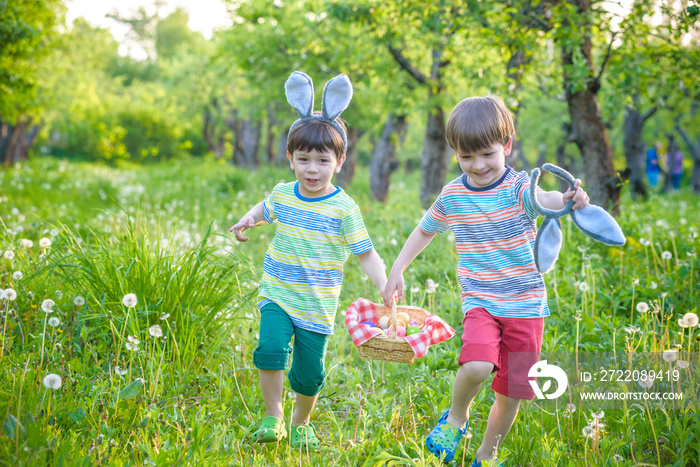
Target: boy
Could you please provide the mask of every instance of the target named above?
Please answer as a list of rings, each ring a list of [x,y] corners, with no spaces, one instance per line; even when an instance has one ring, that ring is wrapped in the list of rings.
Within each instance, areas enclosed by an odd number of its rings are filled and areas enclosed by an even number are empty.
[[[484,380],[496,371],[492,386],[496,400],[491,409],[483,441],[477,451],[473,466],[487,465],[498,443],[503,441],[516,417],[521,399],[534,399],[534,394],[527,378],[528,368],[539,360],[543,329],[543,318],[549,314],[543,278],[536,268],[533,251],[535,239],[537,214],[529,199],[529,175],[525,172],[517,173],[505,165],[505,158],[511,151],[515,129],[512,116],[500,98],[489,96],[463,99],[452,112],[447,123],[447,138],[464,173],[445,186],[435,202],[409,237],[393,266],[382,296],[386,305],[397,293],[399,300],[403,297],[404,282],[402,273],[435,236],[449,228],[454,232],[459,259],[458,274],[462,292],[464,333],[458,372],[455,379],[450,409],[444,413],[426,441],[428,449],[446,462],[451,461],[468,425],[470,405]],[[575,190],[564,193],[538,191],[538,201],[548,209],[562,209],[571,197],[575,202],[573,209],[580,209],[588,205],[588,197],[576,179]]]
[[[311,114],[312,101],[306,105],[310,113],[294,123],[288,137],[287,157],[298,181],[276,186],[268,198],[255,206],[230,229],[241,243],[249,239],[241,234],[259,223],[277,221],[276,234],[265,255],[263,276],[259,293],[261,318],[259,344],[254,353],[254,363],[257,368],[267,415],[252,436],[255,442],[276,442],[287,436],[283,418],[282,400],[284,377],[292,352],[291,340],[294,335],[293,360],[288,375],[290,387],[296,394],[296,406],[293,414],[290,444],[294,447],[320,448],[320,444],[309,418],[324,384],[325,375],[324,362],[329,338],[332,333],[342,282],[343,266],[351,252],[357,256],[363,270],[380,291],[387,282],[382,261],[374,249],[367,232],[358,205],[340,188],[331,184],[332,175],[340,171],[346,156],[346,131],[341,119],[327,119],[328,112]],[[303,78],[311,82],[309,77],[295,71],[297,80]],[[289,102],[294,105],[287,89]]]

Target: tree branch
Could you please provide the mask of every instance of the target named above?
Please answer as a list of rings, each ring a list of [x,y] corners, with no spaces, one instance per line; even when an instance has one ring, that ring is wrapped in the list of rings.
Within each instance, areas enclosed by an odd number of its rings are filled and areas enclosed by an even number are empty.
[[[658,111],[658,106],[655,106],[650,109],[646,113],[642,118],[642,122],[645,122]]]
[[[409,62],[403,55],[401,50],[394,48],[391,44],[387,44],[388,49],[391,54],[399,65],[407,72],[417,81],[422,84],[427,84],[429,79],[429,78]]]
[[[599,83],[606,66],[611,54],[611,51],[614,40],[618,32],[619,31],[614,31],[616,32],[613,32],[603,61],[599,72],[595,80]]]

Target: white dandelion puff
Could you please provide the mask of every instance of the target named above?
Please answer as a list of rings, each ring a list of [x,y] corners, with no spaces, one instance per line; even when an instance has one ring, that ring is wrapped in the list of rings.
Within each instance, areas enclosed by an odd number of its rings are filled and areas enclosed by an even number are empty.
[[[649,246],[650,244],[650,242],[648,240],[644,238],[640,238],[639,241],[639,243],[645,247]]]
[[[589,438],[593,437],[594,431],[592,427],[588,426],[587,426],[583,428],[582,432],[583,436]]]
[[[574,413],[576,410],[576,406],[572,403],[568,403],[565,408],[566,411],[570,413]]]
[[[687,369],[690,365],[689,361],[679,359],[676,364],[678,368],[683,369]]]
[[[53,373],[49,373],[44,377],[43,382],[44,386],[48,389],[57,390],[62,386],[62,378],[58,375]]]
[[[160,320],[167,320],[170,316],[170,314],[168,313],[164,313],[160,316]]]
[[[638,380],[638,384],[642,387],[647,389],[652,387],[653,385],[653,380],[646,375],[644,375]]]
[[[11,261],[13,260],[15,256],[14,252],[10,250],[6,250],[4,253],[4,257],[8,260]]]
[[[127,371],[126,369],[123,369],[118,366],[117,365],[114,369],[115,373],[120,376],[126,375]]]
[[[645,302],[639,302],[636,306],[636,310],[641,313],[645,313],[649,311],[649,305]]]
[[[32,248],[34,244],[33,241],[26,239],[21,239],[22,246],[27,249],[31,249]]]
[[[668,251],[663,251],[661,254],[661,258],[664,260],[668,260],[672,259],[672,253]]]
[[[46,237],[39,239],[39,246],[42,248],[48,248],[52,243],[50,239]]]
[[[14,281],[18,281],[22,279],[23,275],[24,274],[20,271],[15,271],[12,275],[12,277]]]
[[[129,342],[125,343],[125,348],[126,346],[127,350],[133,351],[137,351],[139,350],[138,343],[134,343]]]
[[[81,296],[76,296],[73,301],[74,305],[77,306],[83,306],[85,303],[85,299]]]
[[[48,321],[48,324],[53,327],[57,327],[60,323],[60,322],[59,318],[55,317],[51,317]]]
[[[617,463],[622,462],[624,461],[624,457],[619,454],[615,454],[613,457],[613,461]]]
[[[124,296],[122,300],[123,305],[129,308],[131,308],[135,307],[138,302],[136,295],[133,293],[129,293]]]
[[[674,350],[667,350],[662,353],[662,359],[667,362],[672,362],[676,360],[677,358],[677,352]]]
[[[698,325],[699,321],[698,315],[694,313],[690,312],[684,315],[683,320],[687,323],[688,327],[693,327]]]
[[[599,411],[601,412],[595,412],[590,415],[595,419],[599,420],[603,418],[604,416],[604,411]]]
[[[653,290],[657,288],[658,286],[656,282],[652,281],[650,284],[650,288]]]
[[[587,292],[589,289],[589,287],[587,283],[585,282],[581,282],[578,286],[579,291],[583,292]]]
[[[17,298],[17,294],[15,290],[11,288],[7,288],[9,289],[5,289],[3,294],[3,298],[9,301],[13,301]]]
[[[53,300],[49,299],[45,299],[42,303],[41,305],[41,309],[46,313],[51,313],[54,311],[53,308],[55,306],[55,302]]]
[[[638,283],[640,282],[638,278],[635,278],[632,282],[632,286],[634,287],[640,284]]]
[[[140,343],[140,340],[134,336],[128,335],[127,339],[129,343],[138,344]]]
[[[439,287],[439,284],[434,282],[432,279],[427,279],[426,284],[426,293],[428,294],[432,294],[436,292],[437,287]]]
[[[155,338],[163,337],[163,333],[161,327],[156,324],[150,327],[149,327],[148,331],[151,336]]]

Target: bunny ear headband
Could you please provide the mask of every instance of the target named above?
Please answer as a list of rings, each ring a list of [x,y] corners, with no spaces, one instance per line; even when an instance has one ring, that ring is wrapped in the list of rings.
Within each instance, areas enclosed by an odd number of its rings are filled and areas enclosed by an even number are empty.
[[[581,232],[599,242],[612,246],[622,246],[626,240],[621,229],[613,217],[599,206],[590,204],[584,208],[573,211],[574,199],[569,200],[565,207],[558,211],[545,208],[537,201],[536,193],[540,172],[539,168],[534,168],[531,173],[530,198],[537,211],[545,217],[537,233],[534,250],[535,260],[538,271],[542,273],[550,272],[556,261],[562,244],[562,235],[560,218],[570,213],[574,223]],[[574,189],[574,177],[562,168],[546,162],[542,168],[569,183],[572,190]]]
[[[289,130],[289,134],[302,122],[313,119],[317,119],[329,124],[339,132],[343,140],[344,146],[347,152],[347,135],[337,120],[340,115],[348,106],[353,94],[352,86],[348,77],[342,73],[327,82],[323,91],[321,115],[313,115],[314,97],[313,83],[311,78],[303,72],[294,71],[285,83],[285,91],[288,102],[296,111],[300,118],[293,123]]]

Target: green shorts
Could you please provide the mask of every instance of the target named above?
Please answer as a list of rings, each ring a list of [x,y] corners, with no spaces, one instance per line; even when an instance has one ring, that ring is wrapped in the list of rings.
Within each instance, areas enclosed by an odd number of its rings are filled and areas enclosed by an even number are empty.
[[[259,335],[259,343],[253,354],[254,365],[260,370],[285,370],[289,368],[290,357],[292,361],[288,374],[291,389],[297,393],[311,397],[316,395],[323,389],[326,374],[324,366],[328,343],[330,336],[302,329],[294,325],[289,315],[275,303],[268,303],[262,307]],[[294,335],[293,347],[290,343]]]

